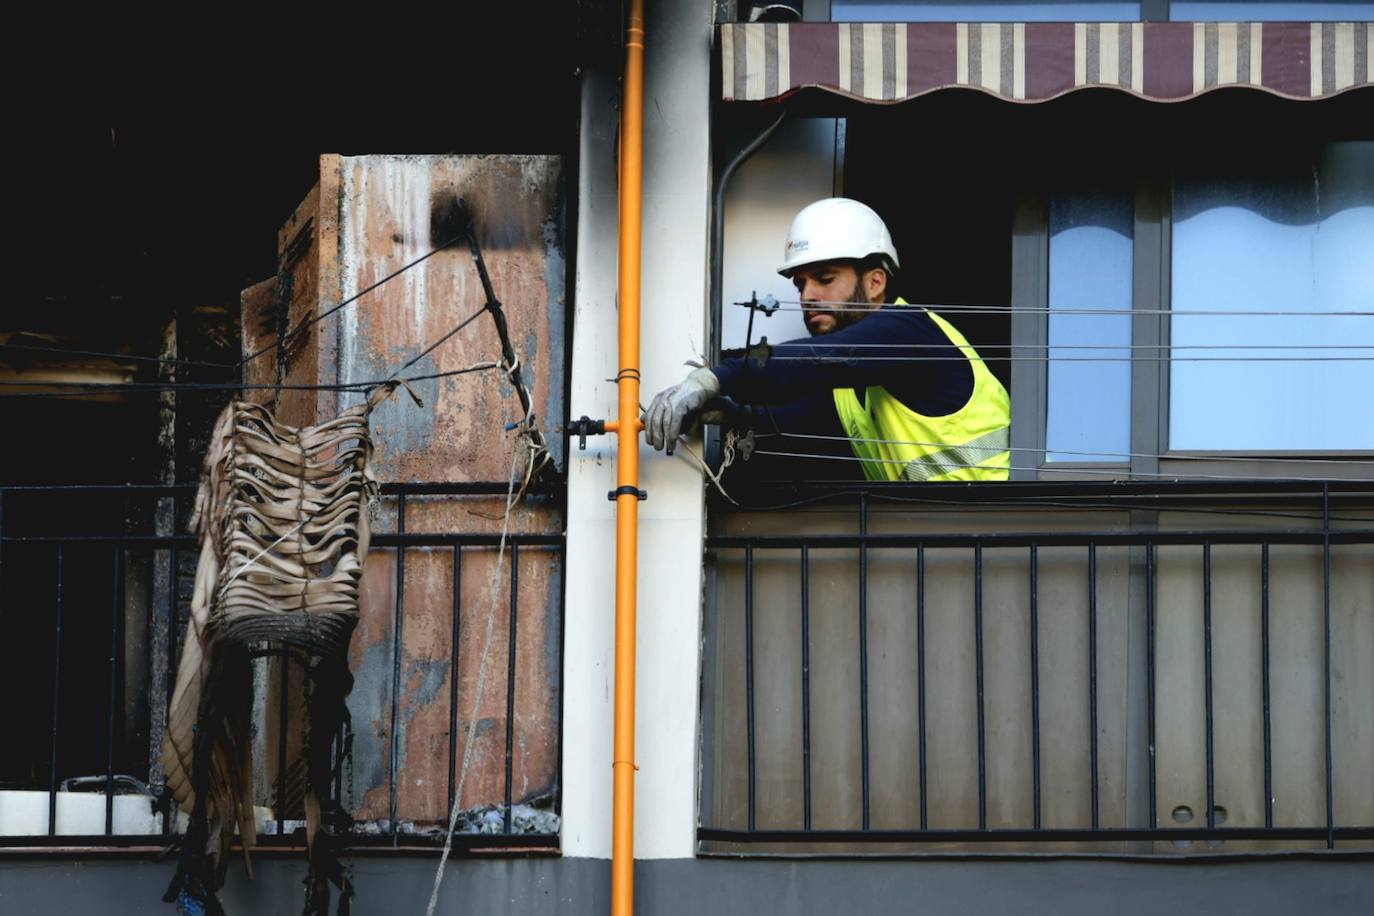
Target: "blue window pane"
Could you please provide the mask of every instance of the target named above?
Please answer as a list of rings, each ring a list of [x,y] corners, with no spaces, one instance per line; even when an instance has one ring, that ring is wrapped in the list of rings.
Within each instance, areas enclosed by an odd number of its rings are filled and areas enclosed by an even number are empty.
[[[1059,2],[1039,3],[1032,0],[1001,0],[997,2],[961,2],[957,0],[941,0],[937,2],[905,2],[901,0],[831,0],[831,20],[837,22],[985,22],[1138,21],[1140,17],[1140,3],[1115,0],[1063,0]]]
[[[1057,195],[1050,201],[1049,298],[1046,437],[1046,456],[1048,461],[1105,461],[1125,463],[1130,444],[1131,308],[1133,272],[1133,214],[1131,197],[1125,192],[1079,192]]]
[[[1283,2],[1267,2],[1252,0],[1173,0],[1169,6],[1169,18],[1174,21],[1237,21],[1244,22],[1267,21],[1365,21],[1374,19],[1374,2],[1344,2],[1340,0],[1315,0],[1309,3],[1302,0],[1287,0]]]
[[[1180,177],[1174,191],[1169,447],[1176,450],[1293,451],[1374,450],[1374,317],[1335,314],[1374,311],[1374,142],[1328,144],[1316,161],[1298,162],[1285,174],[1227,180],[1205,177]]]

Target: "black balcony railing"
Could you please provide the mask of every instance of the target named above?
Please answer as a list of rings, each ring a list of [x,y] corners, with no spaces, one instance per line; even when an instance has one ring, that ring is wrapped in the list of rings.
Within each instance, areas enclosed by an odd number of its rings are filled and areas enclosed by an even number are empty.
[[[789,505],[766,513],[722,509],[708,538],[708,644],[716,639],[714,684],[707,675],[708,790],[698,837],[705,851],[833,852],[878,845],[983,849],[1003,845],[1161,843],[1174,850],[1205,840],[1213,852],[1229,841],[1316,842],[1327,847],[1374,844],[1374,755],[1356,734],[1374,710],[1374,692],[1365,661],[1340,674],[1354,721],[1333,721],[1333,600],[1368,626],[1374,603],[1369,547],[1374,544],[1374,491],[1368,484],[1238,482],[1231,484],[991,484],[777,486],[751,493],[760,506]],[[1225,554],[1229,589],[1240,575],[1254,577],[1253,625],[1257,642],[1256,695],[1222,697],[1229,709],[1251,703],[1261,724],[1262,802],[1250,818],[1229,820],[1217,796],[1217,776],[1254,763],[1217,755],[1213,557]],[[1271,629],[1279,574],[1286,594],[1307,589],[1302,604],[1321,616],[1320,655],[1304,660],[1287,649],[1281,663],[1320,680],[1321,764],[1306,776],[1324,788],[1324,803],[1289,824],[1275,810],[1275,707],[1271,677],[1280,661]],[[931,816],[929,747],[957,741],[928,720],[929,661],[952,646],[932,647],[927,633],[929,564],[937,553],[947,577],[953,569],[971,600],[958,610],[972,659],[969,725],[965,777],[977,786],[961,816]],[[1175,752],[1158,729],[1160,683],[1161,555],[1167,555],[1169,578],[1187,565],[1198,573],[1168,580],[1173,596],[1186,584],[1189,637],[1201,643],[1201,669],[1194,708],[1203,749],[1184,765],[1205,789],[1206,818],[1161,817],[1159,754]],[[1084,674],[1076,683],[1087,778],[1071,791],[1079,801],[1076,821],[1042,816],[1045,779],[1063,788],[1066,776],[1046,769],[1042,704],[1043,644],[1055,632],[1046,621],[1041,569],[1046,552],[1053,554],[1061,585],[1055,600],[1062,606],[1065,568],[1072,578]],[[1144,672],[1130,699],[1144,715],[1144,738],[1135,744],[1146,783],[1108,818],[1103,811],[1099,741],[1116,726],[1099,694],[1105,644],[1098,627],[1106,614],[1125,617],[1125,575],[1108,596],[1099,582],[1100,559],[1109,554],[1143,596]],[[907,789],[889,796],[876,827],[871,752],[874,743],[871,616],[874,563],[885,568],[885,600],[913,616],[911,646],[882,645],[884,653],[904,652],[916,686],[900,732]],[[1010,763],[1022,774],[1017,817],[989,817],[990,792],[1008,792],[1006,780],[991,787],[986,652],[988,562],[998,563],[998,625],[1015,615],[1024,628],[1024,695],[1015,705],[1030,746]],[[833,663],[840,652],[857,681],[844,687],[844,734],[859,744],[827,755],[854,772],[827,775],[828,786],[847,785],[854,800],[847,809],[831,804],[827,825],[817,815],[816,687],[821,647]],[[827,603],[817,607],[817,555],[829,557]],[[775,738],[767,753],[760,747],[764,716],[794,722],[790,730],[768,723]],[[918,507],[941,510],[963,530],[941,531]],[[968,532],[976,512],[998,512],[988,524],[1005,529]],[[758,648],[766,640],[785,670],[766,670]],[[830,615],[829,647],[816,641],[817,613]],[[1352,785],[1353,810],[1342,811],[1332,789]],[[1275,564],[1278,553],[1305,550],[1303,563]],[[1117,525],[1094,527],[1103,513],[1116,513]],[[822,508],[809,521],[796,507]],[[760,801],[763,782],[770,785],[770,804]],[[1341,574],[1333,578],[1333,556],[1342,559]],[[1169,627],[1180,620],[1175,597]],[[764,601],[771,623],[761,630]],[[894,796],[905,812],[892,816]]]
[[[162,786],[156,760],[185,630],[197,545],[184,531],[194,488],[189,486],[0,486],[0,645],[11,645],[9,663],[21,658],[0,701],[0,718],[28,725],[0,758],[0,795],[10,799],[11,817],[0,811],[0,848],[166,846],[178,831],[175,807]],[[460,707],[460,647],[480,638],[478,625],[469,633],[463,594],[464,557],[482,556],[485,577],[503,537],[490,531],[407,531],[406,521],[416,505],[506,498],[506,482],[385,484],[382,511],[394,528],[372,535],[372,553],[395,552],[385,725],[365,749],[347,727],[334,740],[334,795],[359,818],[346,846],[430,847],[442,845],[458,786],[461,741],[469,709]],[[517,694],[528,659],[517,648],[521,613],[538,612],[547,644],[562,646],[562,492],[538,491],[525,498],[550,507],[547,524],[505,535],[501,575],[508,578],[509,595],[496,616],[505,641],[491,657],[488,695],[504,706],[501,753],[473,753],[476,761],[499,759],[501,791],[472,808],[487,817],[460,822],[453,848],[557,848],[561,663],[546,664],[537,687],[552,726],[540,732],[544,765],[555,768],[531,818],[515,823],[514,771],[521,742]],[[403,651],[405,629],[418,615],[447,631],[447,791],[444,799],[402,812],[397,790],[409,777],[401,743],[405,725]],[[451,559],[451,598],[442,606],[407,607],[407,559],[418,551]],[[385,816],[368,815],[348,784],[352,771],[384,771]],[[62,827],[59,801],[93,794],[104,799],[103,829],[78,816],[76,832]],[[278,817],[257,838],[258,845],[301,845],[300,822]],[[141,830],[120,829],[115,810],[133,799],[149,808]],[[543,594],[521,601],[521,567],[538,569]],[[16,811],[46,793],[46,814],[21,822]],[[465,802],[480,774],[489,788],[495,778],[484,761],[469,774]],[[285,769],[287,732],[277,728],[278,773]],[[42,654],[14,648],[26,637],[43,645]],[[285,687],[277,695],[283,711],[289,704]],[[129,671],[129,658],[139,658],[138,671]]]

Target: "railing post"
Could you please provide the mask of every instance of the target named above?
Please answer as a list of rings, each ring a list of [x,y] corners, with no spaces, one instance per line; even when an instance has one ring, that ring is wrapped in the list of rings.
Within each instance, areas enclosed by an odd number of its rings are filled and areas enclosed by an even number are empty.
[[[458,720],[460,641],[461,631],[461,545],[455,544],[452,548],[452,561],[453,567],[452,594],[451,648],[449,678],[450,682],[450,691],[448,772],[447,811],[452,811],[456,797],[457,744]]]
[[[111,625],[109,662],[110,666],[107,736],[105,819],[104,832],[107,837],[113,834],[114,766],[114,754],[118,700],[121,692],[118,676],[123,644],[122,636],[123,604],[121,592],[123,557],[123,546],[117,543],[113,552]]]
[[[987,829],[986,750],[983,639],[983,603],[982,596],[983,552],[982,541],[974,545],[974,617],[977,726],[978,815],[978,829],[982,831]]]
[[[753,554],[753,547],[745,547],[745,639],[747,762],[748,828],[751,833],[756,829],[756,775],[754,645]]]
[[[871,816],[870,791],[870,753],[867,606],[867,558],[868,510],[867,493],[859,496],[859,602],[858,607],[860,690],[862,824],[864,830],[870,829]]]
[[[926,741],[926,685],[925,660],[925,545],[917,545],[917,577],[916,600],[918,703],[918,766],[919,822],[921,831],[927,830],[927,764]]]
[[[812,830],[812,792],[810,738],[810,696],[809,553],[807,545],[803,544],[800,549],[801,601],[801,682],[802,728],[803,798],[803,818],[804,830]]]
[[[1214,738],[1214,721],[1212,655],[1211,561],[1211,544],[1203,542],[1203,605],[1204,671],[1205,748],[1206,822],[1208,830],[1215,829]]]
[[[514,740],[517,634],[519,579],[519,542],[512,542],[510,549],[510,588],[506,704],[506,717],[504,791],[504,831],[508,836],[512,831],[513,744]]]
[[[49,813],[48,836],[56,835],[57,807],[59,729],[61,652],[62,640],[62,627],[64,608],[63,581],[63,549],[60,544],[56,548],[56,579],[52,698],[50,760]]]
[[[404,591],[405,587],[405,544],[399,541],[396,547],[395,604],[393,630],[393,669],[389,735],[390,739],[390,752],[388,764],[389,806],[389,828],[393,845],[399,845],[397,774],[400,745],[398,730],[403,652]],[[406,495],[400,492],[397,497],[397,535],[405,535]]]
[[[1273,828],[1272,740],[1270,694],[1270,612],[1269,605],[1270,545],[1266,543],[1261,546],[1261,663],[1263,734],[1263,751],[1265,806],[1265,827]]]
[[[1100,825],[1097,714],[1097,558],[1095,542],[1088,545],[1089,575],[1089,631],[1088,635],[1089,697],[1091,827],[1096,830]]]
[[[1029,548],[1029,569],[1030,687],[1032,754],[1032,782],[1033,826],[1038,830],[1041,826],[1041,773],[1039,695],[1038,590],[1038,551],[1036,543],[1032,543]]]
[[[1331,633],[1331,528],[1329,483],[1322,482],[1322,545],[1323,567],[1323,695],[1325,774],[1325,807],[1326,845],[1328,849],[1334,848],[1333,765],[1332,736],[1331,669],[1332,640]]]

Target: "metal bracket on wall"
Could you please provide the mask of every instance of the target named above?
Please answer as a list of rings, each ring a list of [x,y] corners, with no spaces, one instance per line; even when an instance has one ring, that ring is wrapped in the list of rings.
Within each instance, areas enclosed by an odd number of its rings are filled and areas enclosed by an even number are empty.
[[[623,485],[612,491],[608,491],[608,501],[614,502],[620,495],[632,495],[636,496],[638,500],[643,501],[647,499],[647,492],[630,485]]]

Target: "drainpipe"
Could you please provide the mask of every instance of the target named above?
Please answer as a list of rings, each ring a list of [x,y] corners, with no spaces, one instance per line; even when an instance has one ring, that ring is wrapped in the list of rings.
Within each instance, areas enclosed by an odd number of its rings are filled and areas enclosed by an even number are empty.
[[[726,191],[735,171],[772,137],[781,126],[787,114],[785,110],[730,161],[717,179],[712,208],[712,233],[710,257],[710,318],[712,325],[710,350],[713,363],[719,360],[722,323],[724,226]]]
[[[643,0],[632,0],[627,29],[620,138],[619,214],[619,346],[617,446],[616,533],[615,662],[611,916],[631,916],[634,907],[633,880],[637,549],[639,428],[639,390],[643,127],[643,69],[644,37]]]

